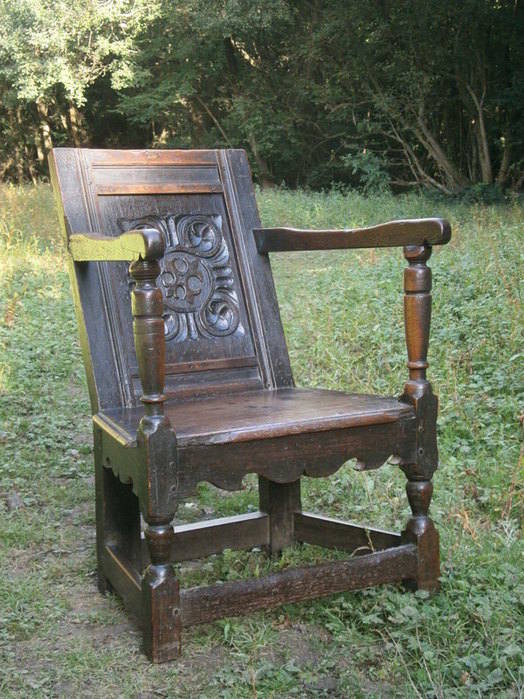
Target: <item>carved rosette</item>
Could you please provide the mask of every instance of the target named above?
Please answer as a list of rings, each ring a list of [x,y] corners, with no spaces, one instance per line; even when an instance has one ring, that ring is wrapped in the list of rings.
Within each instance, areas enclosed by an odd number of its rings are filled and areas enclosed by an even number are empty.
[[[238,296],[234,288],[234,279],[230,261],[229,249],[222,233],[222,217],[218,215],[168,215],[150,215],[136,219],[121,219],[117,222],[122,231],[141,228],[156,228],[164,236],[166,243],[165,255],[160,262],[161,270],[158,283],[163,295],[165,332],[166,340],[178,342],[203,338],[221,337],[244,332],[240,319]]]

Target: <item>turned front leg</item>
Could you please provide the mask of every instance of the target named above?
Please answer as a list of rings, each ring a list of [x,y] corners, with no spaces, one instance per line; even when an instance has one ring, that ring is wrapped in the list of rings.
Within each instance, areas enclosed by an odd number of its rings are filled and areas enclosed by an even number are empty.
[[[145,537],[149,551],[151,563],[144,572],[142,581],[144,649],[149,658],[157,663],[176,658],[180,653],[181,620],[179,610],[179,585],[171,565],[174,531],[171,523],[176,512],[177,500],[176,438],[164,413],[164,401],[165,345],[162,295],[155,283],[160,271],[158,261],[141,259],[130,265],[130,273],[136,284],[132,294],[132,308],[134,319],[134,337],[139,372],[143,393],[141,397],[145,413],[138,428],[137,441],[143,456],[143,475],[138,489],[141,509],[146,524]]]
[[[174,538],[174,533],[170,516],[163,519],[154,519],[150,518],[146,523],[145,538],[148,545],[151,562],[144,574],[142,582],[143,608],[143,640],[145,653],[153,662],[163,662],[179,657],[181,650],[181,625],[179,583],[175,576],[171,563]]]
[[[406,340],[408,356],[409,379],[404,388],[403,399],[415,406],[417,420],[415,458],[413,462],[400,464],[408,479],[406,490],[412,514],[402,534],[404,540],[417,543],[419,564],[415,583],[418,589],[433,590],[438,588],[438,579],[440,572],[439,541],[438,533],[428,515],[433,488],[431,478],[438,465],[438,456],[436,440],[436,422],[438,402],[426,377],[431,311],[431,270],[426,263],[431,254],[431,246],[405,246],[404,255],[409,264],[404,277],[404,309]]]

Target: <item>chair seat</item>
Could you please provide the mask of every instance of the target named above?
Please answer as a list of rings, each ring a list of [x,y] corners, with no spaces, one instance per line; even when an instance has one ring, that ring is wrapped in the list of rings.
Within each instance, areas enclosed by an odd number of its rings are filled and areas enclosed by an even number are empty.
[[[277,390],[254,390],[190,400],[178,400],[166,403],[166,412],[176,432],[179,447],[226,444],[236,442],[253,441],[299,434],[390,423],[414,415],[412,407],[394,398],[316,389],[286,388]],[[141,407],[127,410],[106,411],[104,415],[126,431],[130,441],[134,441],[139,420],[143,413]]]

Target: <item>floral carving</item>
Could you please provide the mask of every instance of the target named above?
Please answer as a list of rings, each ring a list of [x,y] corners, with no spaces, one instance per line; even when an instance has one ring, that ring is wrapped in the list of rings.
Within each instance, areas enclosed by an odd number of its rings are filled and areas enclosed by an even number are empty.
[[[222,218],[218,215],[178,215],[168,214],[164,216],[151,215],[135,219],[120,219],[118,223],[122,231],[138,228],[155,228],[161,232],[166,242],[166,250],[160,265],[159,285],[162,291],[164,300],[164,316],[166,339],[180,342],[189,339],[208,338],[244,332],[240,320],[238,297],[234,288],[234,280],[228,247],[222,233]]]

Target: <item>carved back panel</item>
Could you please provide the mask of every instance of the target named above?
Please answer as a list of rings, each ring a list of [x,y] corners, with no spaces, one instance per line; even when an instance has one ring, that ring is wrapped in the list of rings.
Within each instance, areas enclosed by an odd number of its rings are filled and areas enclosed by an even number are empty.
[[[163,292],[166,345],[166,392],[172,397],[290,385],[292,378],[267,256],[257,254],[251,230],[260,225],[245,151],[124,151],[76,149],[54,149],[50,159],[51,177],[64,223],[67,218],[70,232],[95,232],[116,236],[124,231],[141,227],[158,228],[167,243],[158,284]],[[136,405],[140,391],[133,340],[130,301],[131,282],[126,263],[89,263],[71,263],[71,271],[93,409]]]

